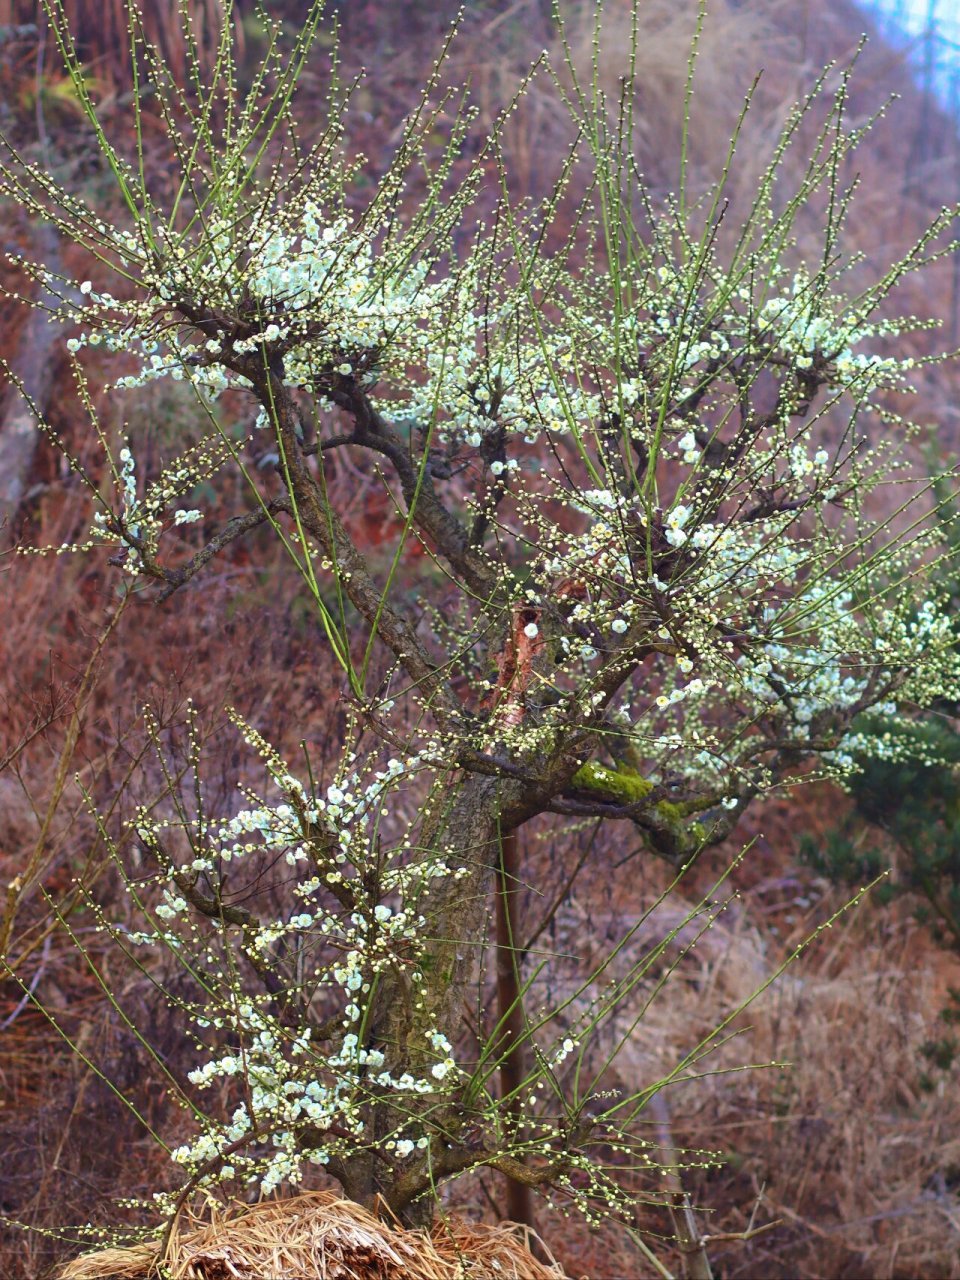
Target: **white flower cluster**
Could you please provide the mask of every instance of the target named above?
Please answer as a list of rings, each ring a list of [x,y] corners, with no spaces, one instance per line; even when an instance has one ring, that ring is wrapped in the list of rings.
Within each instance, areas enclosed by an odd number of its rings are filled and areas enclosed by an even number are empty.
[[[534,444],[543,434],[560,435],[597,419],[603,405],[599,395],[587,389],[576,374],[571,333],[560,331],[527,335],[517,330],[516,304],[504,303],[493,317],[475,296],[476,270],[464,272],[457,278],[457,305],[442,335],[435,335],[423,343],[423,377],[409,382],[403,400],[382,401],[381,408],[397,421],[431,425],[435,440],[478,448],[495,428],[527,444]],[[495,476],[517,470],[516,458],[490,465]]]
[[[72,352],[89,345],[143,352],[140,372],[118,380],[117,387],[132,388],[161,377],[190,382],[209,399],[215,399],[230,385],[246,387],[250,381],[233,367],[237,358],[261,352],[283,356],[285,385],[309,388],[339,376],[376,381],[387,359],[398,369],[410,360],[421,360],[432,336],[437,314],[449,290],[448,282],[427,282],[428,263],[407,264],[395,273],[374,255],[370,232],[356,232],[343,215],[327,220],[318,206],[307,199],[297,219],[292,208],[280,218],[264,221],[248,244],[237,244],[238,229],[228,220],[212,216],[199,252],[188,255],[178,246],[147,269],[144,283],[172,310],[202,307],[206,314],[222,317],[215,333],[207,323],[202,334],[185,321],[166,327],[158,339],[154,305],[118,302],[112,295],[85,288],[88,328],[69,342]],[[247,299],[238,312],[237,297]]]
[[[430,1047],[438,1056],[427,1080],[404,1073],[397,1076],[384,1069],[384,1052],[362,1046],[355,1032],[343,1035],[339,1049],[332,1053],[312,1044],[309,1027],[294,1035],[250,1000],[242,1000],[233,1012],[229,1031],[239,1047],[212,1059],[189,1073],[189,1080],[201,1090],[234,1079],[242,1083],[245,1095],[225,1124],[209,1119],[200,1135],[172,1151],[173,1160],[194,1170],[230,1150],[229,1164],[213,1169],[209,1182],[239,1176],[258,1180],[262,1194],[270,1194],[282,1180],[294,1185],[301,1180],[305,1163],[326,1165],[333,1154],[343,1150],[345,1139],[360,1147],[368,1141],[365,1105],[372,1093],[436,1094],[447,1077],[458,1072],[448,1040],[437,1031],[429,1037]],[[430,1138],[412,1124],[397,1129],[383,1144],[402,1158],[428,1147]],[[255,1151],[269,1137],[266,1153]]]
[[[221,986],[212,974],[205,981],[209,997],[194,1016],[199,1030],[212,1026],[231,1047],[214,1051],[189,1077],[200,1089],[237,1079],[245,1092],[227,1122],[208,1117],[199,1135],[174,1151],[174,1159],[194,1171],[211,1161],[210,1180],[238,1176],[258,1180],[265,1194],[283,1181],[298,1182],[304,1162],[325,1163],[347,1143],[354,1149],[368,1140],[369,1100],[389,1093],[431,1096],[450,1088],[461,1075],[449,1040],[435,1027],[420,1048],[421,1074],[390,1071],[384,1050],[368,1043],[369,1003],[383,975],[400,965],[415,990],[422,979],[418,958],[430,928],[418,905],[434,880],[453,874],[442,859],[413,854],[402,846],[386,861],[380,848],[388,794],[420,761],[392,759],[364,785],[357,772],[345,771],[320,795],[304,786],[257,733],[235,716],[248,742],[261,749],[266,765],[285,796],[278,804],[256,803],[222,824],[204,829],[189,861],[161,863],[161,898],[153,912],[165,925],[160,931],[127,936],[135,944],[167,943],[195,927],[187,888],[200,877],[228,903],[227,870],[237,862],[259,854],[269,861],[280,855],[305,874],[287,891],[302,904],[271,920],[250,921],[243,933],[242,950],[259,964],[277,965],[276,945],[286,939],[312,957],[312,1005],[334,1014],[338,1031],[315,1042],[309,1023],[293,1029],[273,1012],[267,1000],[232,999],[229,964]],[[410,1118],[389,1138],[389,1148],[401,1157],[423,1149],[430,1139]],[[159,850],[163,825],[142,812],[137,817],[137,832],[145,847]],[[367,872],[376,864],[380,875],[373,890]],[[225,930],[217,929],[222,946],[228,946]]]
[[[621,483],[576,489],[564,502],[584,519],[575,533],[539,517],[539,584],[543,599],[561,584],[564,628],[552,637],[558,695],[539,709],[536,728],[513,732],[511,743],[533,749],[568,713],[569,701],[559,692],[569,680],[585,716],[593,715],[606,696],[592,689],[599,669],[583,670],[582,663],[616,655],[619,645],[651,643],[660,651],[651,692],[651,671],[626,700],[626,734],[649,761],[643,776],[657,780],[667,769],[696,783],[728,788],[745,771],[768,786],[755,758],[765,735],[790,742],[796,750],[814,749],[828,770],[839,776],[852,766],[852,739],[842,739],[853,718],[871,707],[893,725],[903,701],[927,706],[933,698],[960,696],[956,629],[941,602],[930,600],[915,610],[912,593],[891,584],[913,580],[931,545],[927,534],[881,555],[848,556],[842,567],[824,564],[822,545],[792,508],[808,500],[813,511],[831,499],[823,480],[830,467],[828,451],[812,442],[810,431],[798,430],[775,446],[761,442],[748,459],[751,478],[761,491],[786,494],[783,509],[738,520],[710,501],[713,474],[675,484],[673,501],[661,508]],[[726,486],[742,512],[752,499],[733,477]],[[692,453],[695,435],[679,438],[680,450]],[[727,793],[722,807],[737,808],[737,796]],[[731,702],[740,708],[734,723],[730,717]],[[531,501],[529,522],[538,520]]]
[[[850,675],[850,655],[863,652],[863,636],[852,606],[852,594],[832,592],[824,585],[816,585],[802,600],[807,613],[806,625],[816,627],[817,647],[774,640],[763,644],[757,652],[741,656],[738,665],[744,690],[752,694],[761,705],[783,704],[792,723],[792,734],[800,741],[809,737],[811,721],[820,713],[846,710],[856,706],[869,687],[869,675]],[[777,611],[768,605],[762,617],[775,633],[778,628]]]
[[[787,289],[766,299],[756,319],[757,335],[791,359],[798,370],[811,369],[817,357],[823,361],[828,378],[836,385],[854,384],[861,395],[870,390],[903,385],[905,374],[915,366],[913,358],[887,358],[854,350],[862,344],[883,337],[898,337],[902,330],[898,323],[886,320],[868,321],[856,312],[850,313],[846,299],[834,297],[804,269],[796,273]]]
[[[125,552],[124,567],[127,572],[137,573],[143,564],[145,556],[153,556],[166,526],[169,507],[219,470],[230,455],[228,445],[215,437],[208,437],[186,451],[154,481],[143,486],[143,497],[139,496],[136,461],[128,440],[119,451],[114,472],[114,485],[118,498],[117,510],[102,508],[94,513],[88,541],[78,550],[99,544],[113,544]],[[171,527],[190,525],[204,520],[204,512],[198,509],[176,508],[169,523]]]

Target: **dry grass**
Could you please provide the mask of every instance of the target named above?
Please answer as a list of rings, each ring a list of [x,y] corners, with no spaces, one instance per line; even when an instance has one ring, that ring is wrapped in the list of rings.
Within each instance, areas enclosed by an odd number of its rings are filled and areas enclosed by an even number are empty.
[[[701,1063],[701,1078],[671,1085],[664,1092],[684,1186],[698,1208],[701,1230],[717,1238],[708,1253],[724,1277],[816,1277],[900,1280],[959,1276],[957,1183],[960,1166],[960,1101],[954,1075],[939,1075],[931,1088],[920,1045],[943,1031],[939,1018],[948,985],[960,986],[960,961],[938,949],[903,906],[883,910],[869,903],[842,919],[731,1025],[737,1035]],[[767,831],[732,884],[741,893],[702,937],[697,919],[685,922],[723,864],[724,852],[713,854],[685,887],[655,910],[604,978],[621,978],[666,931],[679,930],[671,950],[590,1047],[586,1073],[623,1039],[623,1047],[599,1086],[629,1095],[668,1075],[685,1052],[751,996],[801,940],[811,935],[844,901],[824,881],[792,865],[792,831],[823,829],[843,805],[842,798],[823,786],[790,803],[778,802],[754,818],[755,833]],[[560,1002],[656,900],[666,881],[663,871],[635,859],[612,871],[630,847],[612,834],[594,856],[539,946],[555,954],[551,979],[535,983],[531,1005]],[[545,1215],[537,1221],[565,1266],[598,1280],[629,1273],[629,1252],[613,1228],[593,1237],[570,1223],[558,1230]],[[657,1250],[676,1275],[683,1267],[665,1214],[648,1208],[637,1218],[643,1229],[668,1238]],[[667,986],[635,1026],[636,1012],[668,965],[675,967]],[[539,865],[540,854],[528,848],[533,884],[557,883]],[[640,1136],[657,1138],[660,1120],[644,1111],[637,1121]],[[755,1211],[755,1225],[779,1224],[750,1240],[732,1239],[749,1227]],[[534,893],[520,910],[521,919],[536,919],[541,895]],[[698,1151],[719,1152],[721,1164],[699,1168]],[[652,1189],[640,1180],[638,1195]]]
[[[691,1181],[690,1192],[709,1207],[709,1231],[741,1231],[758,1197],[762,1219],[780,1219],[781,1226],[749,1245],[723,1245],[717,1256],[728,1276],[787,1276],[957,1277],[955,1176],[960,1150],[960,1100],[947,1080],[932,1094],[922,1090],[919,1045],[935,1027],[942,994],[941,963],[921,935],[909,929],[878,939],[876,921],[854,921],[832,945],[787,976],[752,1007],[745,1021],[753,1028],[736,1048],[719,1054],[715,1067],[738,1060],[790,1062],[790,1068],[714,1077],[671,1099],[679,1142],[718,1146],[729,1161],[723,1171]],[[672,1020],[716,1010],[720,985],[707,980],[702,989],[680,990]],[[738,982],[736,956],[730,956],[724,970]]]
[[[516,1232],[508,1227],[482,1227],[455,1220],[438,1224],[430,1234],[391,1226],[354,1204],[325,1191],[220,1212],[212,1210],[207,1221],[195,1219],[187,1229],[180,1228],[164,1248],[158,1241],[123,1249],[103,1250],[78,1258],[61,1271],[59,1280],[155,1280],[161,1261],[170,1280],[382,1280],[524,1280],[565,1280],[560,1266],[539,1263]]]

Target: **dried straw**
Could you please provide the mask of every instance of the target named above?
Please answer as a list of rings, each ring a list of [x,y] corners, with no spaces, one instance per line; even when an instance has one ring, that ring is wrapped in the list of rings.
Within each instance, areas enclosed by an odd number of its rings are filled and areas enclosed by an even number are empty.
[[[105,1249],[78,1258],[62,1269],[59,1280],[156,1280],[162,1274],[172,1280],[493,1280],[566,1280],[560,1265],[540,1263],[510,1225],[489,1227],[448,1219],[428,1233],[390,1226],[356,1204],[339,1198],[333,1192],[315,1192],[252,1206],[236,1206],[174,1234],[162,1259],[160,1241],[120,1249]]]

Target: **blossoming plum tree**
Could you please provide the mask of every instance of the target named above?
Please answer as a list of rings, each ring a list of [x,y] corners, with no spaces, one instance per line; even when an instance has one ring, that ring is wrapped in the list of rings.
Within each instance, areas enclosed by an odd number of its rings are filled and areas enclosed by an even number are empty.
[[[908,390],[912,360],[897,354],[897,339],[923,322],[885,319],[881,309],[902,278],[944,249],[948,212],[880,279],[852,293],[842,234],[852,195],[840,176],[864,129],[845,127],[843,74],[796,189],[782,191],[781,162],[824,100],[826,75],[792,113],[737,233],[724,224],[723,178],[699,200],[648,193],[634,159],[629,57],[619,105],[577,75],[568,46],[556,69],[542,62],[570,114],[573,141],[551,198],[530,211],[510,200],[497,123],[474,161],[461,156],[470,110],[461,111],[440,154],[430,141],[444,96],[440,64],[373,193],[362,197],[343,138],[349,94],[335,83],[320,136],[303,143],[294,122],[294,90],[321,13],[314,8],[288,61],[272,51],[249,96],[240,95],[226,35],[212,84],[173,87],[158,58],[139,47],[168,123],[178,179],[166,204],[155,191],[145,143],[129,161],[105,135],[55,0],[48,15],[128,214],[115,226],[13,152],[2,174],[3,191],[91,252],[116,291],[21,264],[62,297],[75,334],[67,342],[82,393],[84,351],[99,346],[123,361],[113,396],[163,377],[194,388],[199,424],[193,445],[157,474],[142,474],[135,427],[121,439],[95,421],[106,455],[104,478],[86,473],[93,509],[83,551],[107,550],[128,588],[168,608],[230,543],[265,525],[281,540],[341,667],[355,740],[328,778],[282,760],[257,725],[235,722],[267,767],[274,788],[229,817],[194,808],[142,810],[133,825],[158,887],[130,885],[146,924],[123,944],[171,950],[195,983],[196,999],[182,1001],[202,1056],[185,1095],[197,1127],[173,1153],[194,1187],[233,1179],[296,1184],[307,1161],[325,1165],[354,1199],[415,1219],[445,1178],[490,1166],[529,1186],[613,1187],[589,1152],[601,1141],[643,1152],[631,1124],[660,1081],[629,1099],[593,1098],[586,1068],[567,1079],[560,1065],[630,988],[594,995],[579,1023],[523,1008],[524,1069],[515,1097],[496,1098],[495,1073],[506,1055],[502,1021],[479,1050],[462,1047],[461,1008],[490,942],[489,916],[504,839],[539,814],[629,821],[654,852],[681,868],[729,834],[751,801],[811,769],[841,778],[864,746],[849,727],[866,709],[895,726],[915,705],[960,694],[955,630],[935,591],[936,530],[895,397]],[[349,532],[328,475],[338,453],[372,459],[399,517],[390,566],[379,569]],[[230,471],[246,478],[250,508],[218,528],[191,494]],[[414,540],[437,564],[438,596],[417,614],[398,592]],[[237,867],[281,861],[289,871],[282,893],[259,909]],[[798,210],[821,217],[820,248],[804,263],[790,238]],[[238,442],[218,412],[225,394],[248,405],[249,433]],[[588,184],[570,232],[561,235],[557,216],[575,181]],[[234,1101],[207,1115],[198,1091],[217,1082]],[[490,173],[501,175],[491,214],[475,218]],[[275,466],[251,463],[266,438]]]

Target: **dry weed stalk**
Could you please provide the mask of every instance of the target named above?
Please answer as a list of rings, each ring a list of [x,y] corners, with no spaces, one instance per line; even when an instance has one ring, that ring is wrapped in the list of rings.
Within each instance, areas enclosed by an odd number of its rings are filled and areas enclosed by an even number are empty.
[[[202,71],[208,72],[213,64],[225,18],[224,0],[146,0],[140,7],[146,38],[162,51],[167,64],[178,83],[185,86],[191,77],[191,59],[195,56]],[[60,11],[68,28],[73,34],[84,60],[100,80],[116,89],[128,88],[131,82],[129,5],[124,0],[61,0]],[[35,0],[0,0],[0,27],[24,27],[37,22],[45,30],[43,14]],[[242,49],[242,25],[237,23],[235,29],[239,53]],[[189,29],[182,22],[183,13],[188,17]],[[48,60],[56,66],[55,56]]]

